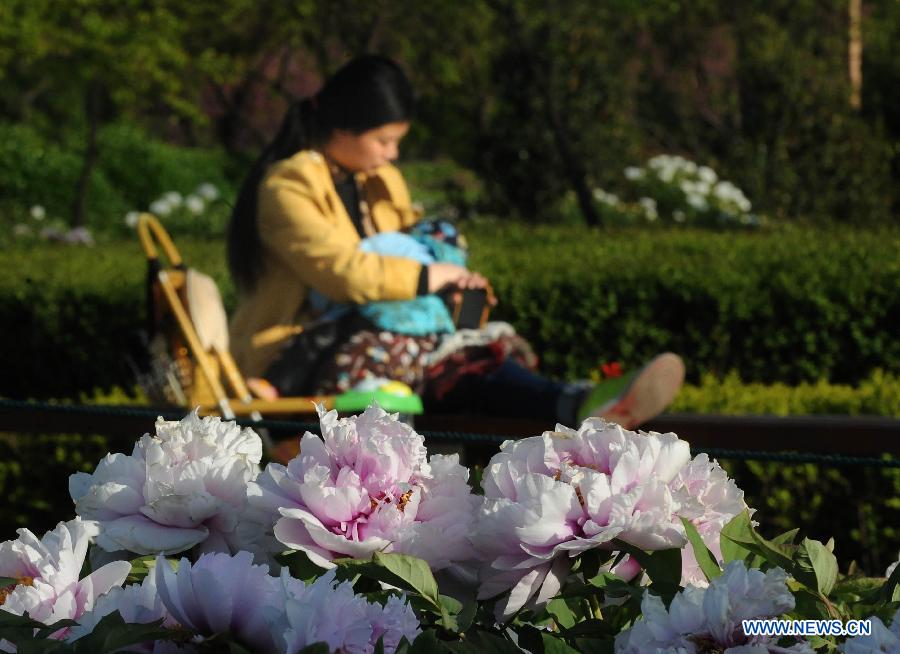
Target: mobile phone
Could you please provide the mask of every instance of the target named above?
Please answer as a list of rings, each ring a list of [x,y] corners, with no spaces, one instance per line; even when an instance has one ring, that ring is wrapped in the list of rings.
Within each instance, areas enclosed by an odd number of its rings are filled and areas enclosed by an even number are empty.
[[[444,301],[447,305],[456,328],[467,329],[475,329],[483,326],[487,319],[490,307],[488,301],[487,291],[483,289],[455,289],[442,294]]]

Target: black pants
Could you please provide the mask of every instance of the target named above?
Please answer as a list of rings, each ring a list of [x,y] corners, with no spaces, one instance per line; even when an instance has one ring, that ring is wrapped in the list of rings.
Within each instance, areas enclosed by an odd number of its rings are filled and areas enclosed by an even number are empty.
[[[574,416],[576,400],[574,396],[580,392],[580,387],[551,380],[531,371],[512,360],[506,360],[494,371],[486,375],[474,374],[463,376],[447,394],[439,399],[430,396],[427,389],[423,397],[426,412],[449,413],[468,413],[495,416],[514,417],[553,421],[562,420],[569,423],[565,402],[560,403],[563,395],[572,394],[572,420]]]

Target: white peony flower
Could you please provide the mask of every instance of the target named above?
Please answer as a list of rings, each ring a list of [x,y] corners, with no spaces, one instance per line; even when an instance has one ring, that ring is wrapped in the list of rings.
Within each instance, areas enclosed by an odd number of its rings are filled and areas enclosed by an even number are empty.
[[[105,616],[118,611],[125,623],[132,624],[147,624],[162,619],[162,627],[178,629],[180,624],[172,617],[163,604],[156,585],[156,576],[148,573],[141,584],[134,584],[124,587],[116,587],[98,599],[92,611],[87,612],[78,619],[78,625],[70,629],[66,641],[73,642],[91,633]],[[140,651],[158,652],[161,647],[141,646]]]
[[[756,569],[747,569],[742,562],[734,561],[726,566],[724,573],[712,581],[708,588],[689,587],[675,595],[668,610],[658,596],[646,592],[642,602],[642,618],[629,629],[620,633],[615,640],[616,654],[640,654],[657,651],[693,653],[712,651],[736,654],[740,652],[757,651],[746,647],[756,647],[762,652],[770,651],[765,646],[777,639],[764,637],[748,637],[743,634],[742,621],[748,619],[777,617],[794,608],[794,599],[786,585],[787,575],[783,570],[775,568],[764,573]],[[814,653],[807,643],[798,643],[785,651]]]
[[[900,654],[900,609],[894,614],[889,630],[877,615],[869,618],[872,628],[872,634],[865,636],[860,636],[849,638],[840,646],[840,651],[844,654]]]
[[[164,609],[180,626],[205,637],[227,632],[252,651],[271,652],[277,650],[276,635],[271,632],[270,625],[279,620],[284,610],[284,597],[277,579],[269,575],[267,565],[253,565],[253,556],[248,552],[242,551],[233,556],[220,553],[208,553],[201,556],[193,565],[185,558],[181,559],[175,572],[165,559],[158,557],[152,575]]]
[[[485,470],[482,482],[485,499],[473,539],[483,561],[479,599],[490,598],[511,589],[510,595],[497,604],[502,618],[506,619],[525,605],[540,605],[558,592],[569,568],[569,559],[591,548],[613,549],[608,543],[615,537],[648,551],[683,546],[686,541],[677,512],[679,505],[669,486],[682,467],[690,460],[689,445],[672,434],[638,434],[599,419],[588,419],[577,432],[561,426],[538,437],[505,442]]]
[[[282,573],[284,618],[271,624],[273,638],[282,645],[280,651],[290,654],[316,642],[326,642],[330,652],[373,652],[377,641],[382,638],[385,654],[393,654],[403,637],[412,642],[421,631],[414,613],[405,600],[393,595],[383,607],[378,602],[370,604],[363,596],[355,594],[350,582],[336,583],[334,570],[330,570],[311,584],[306,585],[287,576],[283,569]]]
[[[107,564],[81,579],[80,575],[91,538],[97,534],[97,524],[77,518],[67,522],[62,522],[53,530],[46,533],[40,540],[27,529],[18,529],[19,538],[0,544],[0,576],[12,578],[18,582],[14,587],[0,590],[0,609],[19,615],[27,612],[31,618],[49,624],[65,619],[77,619],[92,608],[99,597],[124,581],[131,568],[128,562],[115,562]],[[55,633],[53,638],[62,638],[67,630]]]
[[[30,215],[33,220],[38,221],[42,221],[46,216],[46,211],[43,206],[39,205],[35,205],[30,208]]]
[[[77,473],[70,477],[69,488],[79,516],[97,520],[101,530],[96,544],[109,552],[124,550],[139,554],[163,553],[174,554],[202,544],[202,551],[234,551],[251,545],[244,541],[245,531],[240,528],[246,507],[246,484],[256,476],[262,452],[261,440],[251,429],[241,429],[233,422],[224,422],[218,417],[200,418],[195,410],[180,421],[156,421],[156,436],[144,435],[136,445],[131,455],[109,454],[98,465],[93,474]]]

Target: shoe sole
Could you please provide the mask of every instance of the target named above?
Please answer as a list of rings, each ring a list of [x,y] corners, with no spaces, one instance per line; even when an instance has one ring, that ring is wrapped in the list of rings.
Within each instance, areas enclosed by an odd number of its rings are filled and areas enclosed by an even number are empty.
[[[603,410],[598,416],[618,424],[627,429],[632,429],[660,414],[673,400],[683,384],[685,373],[685,367],[681,358],[673,353],[663,353],[652,360],[642,369],[611,407]]]

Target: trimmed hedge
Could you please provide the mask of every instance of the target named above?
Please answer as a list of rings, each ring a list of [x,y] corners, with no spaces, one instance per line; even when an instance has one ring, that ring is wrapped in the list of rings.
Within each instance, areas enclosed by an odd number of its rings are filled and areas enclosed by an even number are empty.
[[[472,266],[490,276],[501,302],[493,316],[511,321],[534,345],[548,373],[562,377],[584,377],[601,361],[617,360],[631,368],[663,349],[684,354],[691,380],[698,381],[702,373],[737,372],[744,380],[795,382],[824,379],[839,383],[859,383],[877,369],[900,373],[900,340],[895,337],[900,319],[900,259],[898,230],[867,231],[790,229],[748,234],[672,230],[593,232],[586,229],[510,226],[481,221],[465,226],[473,249]],[[130,387],[134,379],[122,355],[135,349],[135,333],[143,325],[145,260],[136,240],[87,249],[49,244],[11,250],[0,262],[0,311],[6,320],[0,358],[14,374],[2,377],[0,394],[13,397],[76,397],[95,388]],[[228,306],[234,306],[234,293],[225,270],[223,243],[180,238],[178,244],[189,263],[215,276]]]
[[[893,229],[863,231],[785,227],[752,233],[703,232],[698,230],[600,231],[563,227],[529,227],[496,223],[480,223],[467,229],[473,245],[472,267],[485,273],[493,282],[501,302],[494,316],[510,320],[531,340],[550,374],[582,378],[599,360],[618,360],[632,367],[664,349],[684,354],[690,378],[696,381],[704,371],[722,375],[736,370],[744,380],[793,383],[823,379],[854,384],[878,368],[900,373],[900,339],[896,338],[900,315],[900,231]]]

